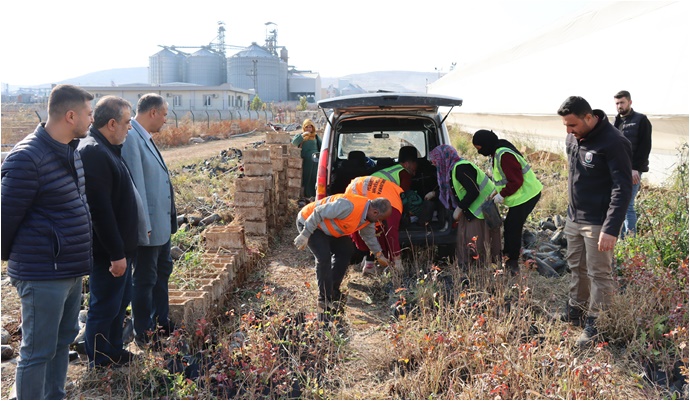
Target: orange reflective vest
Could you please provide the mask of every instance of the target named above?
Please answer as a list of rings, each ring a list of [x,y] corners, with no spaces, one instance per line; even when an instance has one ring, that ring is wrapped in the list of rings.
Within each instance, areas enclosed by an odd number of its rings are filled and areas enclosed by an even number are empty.
[[[402,188],[393,182],[376,176],[363,176],[353,179],[344,192],[364,196],[371,200],[375,199],[379,197],[383,197],[389,200],[392,207],[399,211],[402,215],[403,210],[403,206],[400,194],[403,192]]]
[[[305,221],[314,213],[314,209],[321,206],[328,207],[328,204],[343,198],[352,203],[354,208],[350,214],[345,218],[325,219],[317,225],[324,232],[334,237],[339,237],[352,234],[360,230],[370,224],[370,221],[366,219],[366,213],[368,209],[369,198],[352,194],[336,194],[311,203],[303,207],[300,213],[303,220]]]

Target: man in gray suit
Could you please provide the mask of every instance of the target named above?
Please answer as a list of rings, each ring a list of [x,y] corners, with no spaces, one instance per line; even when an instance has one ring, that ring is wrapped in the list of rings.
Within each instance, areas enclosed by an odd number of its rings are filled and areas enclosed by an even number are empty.
[[[165,123],[168,110],[167,102],[158,94],[151,93],[144,95],[139,99],[135,117],[131,122],[132,127],[122,149],[122,156],[130,171],[136,187],[141,197],[144,209],[144,217],[148,231],[148,241],[140,239],[133,271],[132,309],[135,338],[139,345],[146,345],[159,334],[168,335],[172,329],[168,317],[168,281],[173,269],[173,263],[170,254],[170,236],[177,231],[177,220],[173,189],[167,167],[150,134],[159,131]]]

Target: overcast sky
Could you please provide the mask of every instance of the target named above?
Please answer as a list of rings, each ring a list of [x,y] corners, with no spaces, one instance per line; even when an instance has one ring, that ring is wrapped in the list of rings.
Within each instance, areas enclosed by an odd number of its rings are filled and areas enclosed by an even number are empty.
[[[0,23],[1,54],[0,83],[14,85],[33,85],[56,82],[107,69],[131,67],[147,67],[150,56],[161,50],[159,45],[194,46],[206,45],[217,37],[218,21],[224,21],[226,30],[226,44],[246,47],[254,41],[263,45],[269,29],[277,29],[278,45],[288,48],[289,64],[299,69],[316,71],[323,77],[336,77],[362,72],[396,70],[432,72],[439,70],[446,73],[454,62],[461,66],[496,50],[508,47],[558,21],[581,13],[594,5],[595,1],[495,1],[437,0],[409,1],[405,0],[291,1],[280,0],[244,1],[171,0],[167,1],[123,0],[110,2],[63,0],[59,1],[13,1],[11,9],[5,4]],[[239,50],[228,49],[228,56]]]

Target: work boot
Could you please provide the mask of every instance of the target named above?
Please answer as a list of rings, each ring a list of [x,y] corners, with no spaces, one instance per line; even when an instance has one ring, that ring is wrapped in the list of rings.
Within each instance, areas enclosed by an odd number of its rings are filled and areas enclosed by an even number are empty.
[[[519,263],[518,259],[508,259],[505,263],[505,269],[509,272],[512,277],[517,276],[520,272]]]
[[[576,345],[581,348],[591,347],[593,345],[597,342],[599,338],[599,334],[595,322],[597,318],[588,316],[586,319],[585,327],[582,333],[576,341]]]
[[[553,320],[558,320],[564,322],[570,323],[579,327],[585,327],[585,316],[584,311],[582,308],[570,305],[569,301],[566,301],[566,306],[564,312],[556,313],[551,316]]]

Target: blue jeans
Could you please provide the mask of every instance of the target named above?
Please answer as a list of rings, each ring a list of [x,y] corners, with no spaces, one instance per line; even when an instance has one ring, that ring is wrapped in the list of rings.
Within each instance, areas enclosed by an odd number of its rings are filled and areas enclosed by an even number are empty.
[[[635,209],[635,200],[637,195],[640,188],[640,183],[636,184],[633,184],[632,191],[632,196],[626,212],[626,215],[620,237],[623,238],[630,233],[634,236],[636,233],[637,215]]]
[[[86,322],[85,339],[86,350],[90,365],[103,365],[118,360],[123,348],[123,325],[126,309],[131,299],[132,283],[131,273],[133,260],[127,259],[127,269],[122,277],[114,277],[109,270],[111,263],[108,257],[95,257],[89,281],[89,308]]]
[[[166,244],[159,246],[139,246],[135,263],[133,268],[132,287],[132,312],[134,332],[138,338],[143,339],[146,333],[150,331],[155,331],[157,324],[164,326],[169,325],[168,316],[169,308],[168,281],[173,269],[173,264],[170,252],[171,245],[169,240]]]
[[[69,360],[69,346],[74,340],[79,331],[78,318],[81,304],[82,276],[73,278],[39,281],[26,281],[11,279],[11,283],[15,286],[21,300],[22,336],[20,351],[20,359],[17,365],[15,384],[17,399],[62,399],[66,396],[64,390]]]

